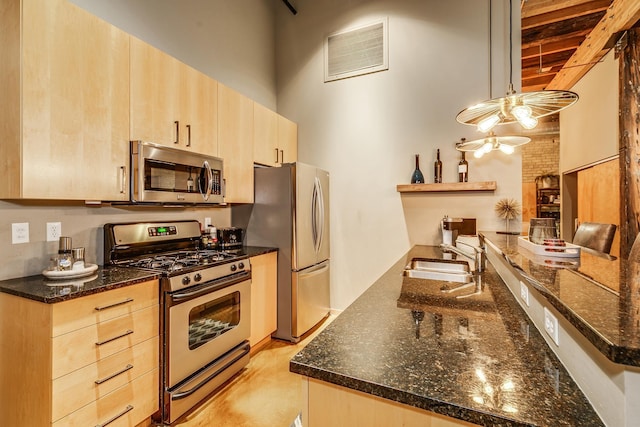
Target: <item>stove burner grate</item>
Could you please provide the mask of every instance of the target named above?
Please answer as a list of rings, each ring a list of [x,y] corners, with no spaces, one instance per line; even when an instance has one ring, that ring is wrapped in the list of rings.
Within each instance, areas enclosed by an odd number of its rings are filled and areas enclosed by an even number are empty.
[[[233,255],[218,251],[212,250],[201,250],[197,251],[182,251],[165,254],[159,254],[154,256],[142,258],[130,261],[127,265],[131,267],[135,267],[148,269],[168,271],[178,271],[184,268],[203,265],[204,266],[233,257]]]

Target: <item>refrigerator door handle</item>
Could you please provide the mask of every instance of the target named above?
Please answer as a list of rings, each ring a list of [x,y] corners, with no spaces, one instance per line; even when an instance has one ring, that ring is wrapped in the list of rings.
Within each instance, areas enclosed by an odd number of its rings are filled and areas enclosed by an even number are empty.
[[[308,267],[302,270],[298,270],[296,271],[300,276],[301,277],[307,277],[311,276],[316,275],[325,271],[329,268],[329,264],[326,260],[325,262],[320,263],[310,267]]]
[[[320,179],[316,176],[316,182],[318,193],[318,201],[319,199],[318,208],[319,216],[318,220],[318,224],[319,234],[317,246],[317,252],[319,252],[323,242],[324,234],[325,209],[324,200],[324,196]]]
[[[312,195],[311,202],[311,223],[313,243],[313,247],[315,252],[317,253],[318,247],[318,238],[317,215],[318,196],[317,187],[317,182],[318,181],[314,180]]]

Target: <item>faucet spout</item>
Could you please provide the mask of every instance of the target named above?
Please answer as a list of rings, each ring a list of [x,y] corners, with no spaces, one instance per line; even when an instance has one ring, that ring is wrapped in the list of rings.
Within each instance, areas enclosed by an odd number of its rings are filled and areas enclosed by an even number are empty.
[[[449,244],[443,243],[439,245],[443,251],[448,252],[452,252],[458,255],[465,257],[470,260],[474,262],[474,269],[476,273],[480,273],[484,271],[486,259],[486,256],[484,248],[475,246],[467,245],[474,250],[473,255],[458,248]]]

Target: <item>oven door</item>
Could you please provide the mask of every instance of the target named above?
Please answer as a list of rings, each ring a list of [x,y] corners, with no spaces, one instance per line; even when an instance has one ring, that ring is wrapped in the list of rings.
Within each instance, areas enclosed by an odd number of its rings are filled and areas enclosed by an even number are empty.
[[[230,282],[205,284],[189,289],[185,289],[168,294],[167,320],[165,324],[166,356],[165,366],[168,372],[165,387],[171,388],[197,371],[248,339],[250,335],[250,274],[245,274]]]
[[[222,159],[197,153],[177,149],[147,142],[131,141],[131,202],[156,203],[223,203],[222,178]]]

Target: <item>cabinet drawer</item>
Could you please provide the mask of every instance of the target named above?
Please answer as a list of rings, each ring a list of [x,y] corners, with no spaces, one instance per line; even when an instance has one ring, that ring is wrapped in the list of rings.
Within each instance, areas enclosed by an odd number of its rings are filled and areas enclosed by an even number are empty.
[[[101,425],[107,425],[111,427],[126,427],[135,426],[143,421],[159,409],[159,369],[157,368],[137,378],[130,383],[87,405],[52,424],[55,427],[81,427]]]
[[[61,377],[53,381],[53,394],[52,419],[56,420],[104,396],[118,388],[126,385],[132,380],[147,372],[159,367],[159,339],[158,336],[121,351],[92,364]]]
[[[157,305],[113,319],[83,328],[79,330],[53,338],[52,343],[52,380],[95,362],[158,335],[159,331],[159,310]]]
[[[143,308],[158,304],[160,291],[158,280],[152,280],[138,284],[115,289],[59,303],[53,305],[53,327],[52,336],[55,337],[94,324],[130,313]]]

